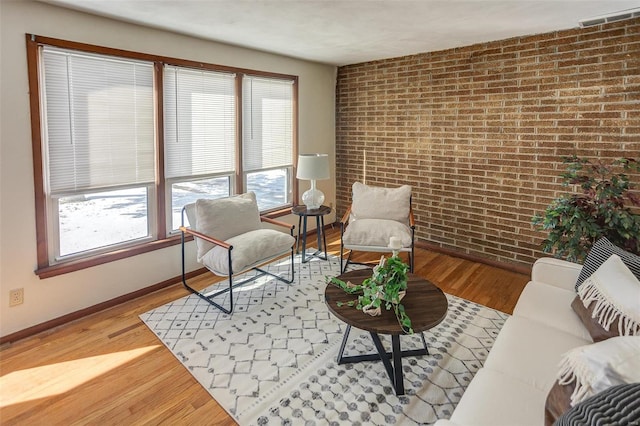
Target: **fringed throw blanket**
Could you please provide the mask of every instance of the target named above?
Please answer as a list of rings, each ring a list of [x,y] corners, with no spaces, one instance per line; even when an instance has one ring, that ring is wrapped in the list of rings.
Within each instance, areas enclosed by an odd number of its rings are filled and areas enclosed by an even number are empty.
[[[578,290],[578,294],[585,307],[589,307],[594,302],[593,316],[605,330],[610,330],[611,324],[618,319],[618,335],[627,336],[640,335],[640,282],[626,266],[617,255],[612,255],[595,273],[585,280]]]
[[[608,339],[604,341],[575,348],[564,354],[558,375],[559,385],[565,385],[575,382],[575,389],[571,397],[572,406],[612,386],[616,385],[640,382],[640,336],[621,336]]]

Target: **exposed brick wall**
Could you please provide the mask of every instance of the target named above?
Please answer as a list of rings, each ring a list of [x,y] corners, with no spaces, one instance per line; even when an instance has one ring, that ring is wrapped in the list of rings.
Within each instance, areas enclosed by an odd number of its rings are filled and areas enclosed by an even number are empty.
[[[413,206],[417,221],[416,234],[419,240],[498,261],[527,265],[541,255],[540,246],[545,234],[533,229],[531,216],[544,210],[551,200],[567,190],[560,185],[561,156],[575,154],[595,158],[640,157],[640,18],[584,29],[575,29],[341,67],[338,71],[336,148],[338,218],[342,215],[350,201],[351,183],[364,180],[366,155],[366,184],[392,186],[407,183],[413,185]]]

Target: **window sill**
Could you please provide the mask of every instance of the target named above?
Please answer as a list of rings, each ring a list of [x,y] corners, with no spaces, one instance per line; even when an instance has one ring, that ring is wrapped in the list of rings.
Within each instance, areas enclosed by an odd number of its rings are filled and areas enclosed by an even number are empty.
[[[42,267],[35,270],[35,274],[41,279],[49,278],[107,263],[131,257],[136,255],[153,251],[179,244],[182,237],[178,234],[165,239],[149,242],[94,256]],[[187,237],[187,240],[192,240],[192,237]]]
[[[49,278],[107,263],[131,257],[136,255],[153,251],[179,244],[181,240],[180,234],[176,234],[165,239],[145,243],[131,247],[125,248],[111,252],[89,257],[60,263],[39,268],[34,271],[37,276],[41,279]],[[271,218],[275,218],[287,215],[291,213],[291,206],[267,212],[263,215]],[[191,241],[194,237],[186,236],[187,240]]]

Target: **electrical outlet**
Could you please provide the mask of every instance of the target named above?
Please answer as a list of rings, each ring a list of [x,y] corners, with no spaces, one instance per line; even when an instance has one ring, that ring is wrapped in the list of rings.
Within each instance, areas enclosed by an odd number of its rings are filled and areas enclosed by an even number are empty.
[[[9,306],[16,306],[22,304],[24,301],[24,289],[22,288],[18,288],[20,289],[16,289],[10,290],[9,301]]]

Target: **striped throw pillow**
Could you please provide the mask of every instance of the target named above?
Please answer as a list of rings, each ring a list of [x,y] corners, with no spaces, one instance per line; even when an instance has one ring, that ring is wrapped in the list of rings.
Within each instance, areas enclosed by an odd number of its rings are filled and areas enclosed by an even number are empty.
[[[596,425],[625,426],[640,424],[640,383],[627,384],[614,386],[574,406],[557,419],[553,426],[573,426]]]
[[[626,266],[630,269],[633,274],[640,280],[640,256],[634,254],[626,251],[614,245],[607,238],[603,237],[595,242],[586,259],[575,285],[576,293],[581,284],[589,277],[613,254],[618,255]]]

